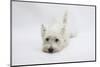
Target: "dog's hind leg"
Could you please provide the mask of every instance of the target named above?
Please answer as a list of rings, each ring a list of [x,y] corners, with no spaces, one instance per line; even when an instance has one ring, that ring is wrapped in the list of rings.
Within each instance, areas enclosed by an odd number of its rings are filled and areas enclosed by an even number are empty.
[[[77,36],[77,33],[70,33],[70,38],[73,38]]]

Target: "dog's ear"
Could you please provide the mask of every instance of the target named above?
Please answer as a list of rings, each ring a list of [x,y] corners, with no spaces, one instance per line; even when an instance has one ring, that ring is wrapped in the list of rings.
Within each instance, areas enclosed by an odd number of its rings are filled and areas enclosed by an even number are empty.
[[[46,31],[46,29],[44,25],[42,23],[41,32],[43,37],[45,33]]]
[[[63,17],[63,24],[66,24],[67,22],[67,11],[66,11]]]
[[[62,23],[63,21],[63,27],[61,29],[61,34],[64,34],[65,32],[67,21],[67,10],[64,14],[63,19]]]
[[[61,34],[63,35],[65,33],[65,29],[67,28],[64,27],[62,28],[61,29]]]

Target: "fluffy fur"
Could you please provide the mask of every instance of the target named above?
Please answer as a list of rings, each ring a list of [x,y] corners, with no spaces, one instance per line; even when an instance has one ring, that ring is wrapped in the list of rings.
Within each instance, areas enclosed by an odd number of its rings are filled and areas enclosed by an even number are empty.
[[[67,24],[68,26],[67,21],[67,13],[65,13],[64,16],[63,16],[61,21],[54,21],[55,24],[50,25],[52,26],[45,27],[43,23],[42,26],[41,31],[43,43],[43,49],[42,49],[44,52],[51,53],[59,52],[60,51],[68,45],[70,37],[69,30]]]

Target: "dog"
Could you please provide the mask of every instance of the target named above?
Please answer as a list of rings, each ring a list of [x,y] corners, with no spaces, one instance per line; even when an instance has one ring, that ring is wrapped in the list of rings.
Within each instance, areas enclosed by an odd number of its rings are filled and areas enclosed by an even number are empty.
[[[71,38],[72,36],[70,34],[68,27],[67,17],[68,15],[66,11],[63,16],[61,21],[55,21],[53,24],[53,25],[47,27],[43,24],[42,23],[41,31],[43,43],[43,46],[42,51],[48,53],[54,53],[59,52],[65,48],[69,43],[70,36]]]

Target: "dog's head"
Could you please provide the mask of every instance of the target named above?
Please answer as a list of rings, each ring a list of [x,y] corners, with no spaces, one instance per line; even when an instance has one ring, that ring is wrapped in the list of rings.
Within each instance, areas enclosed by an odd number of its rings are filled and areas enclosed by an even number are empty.
[[[49,28],[45,27],[42,23],[41,33],[42,32],[43,46],[43,51],[49,53],[54,53],[59,51],[63,49],[65,46],[66,39],[65,38],[65,30],[66,32],[65,28],[65,24],[66,20],[64,15],[64,20],[61,22],[63,23],[61,28],[58,28],[51,30],[51,28]]]

